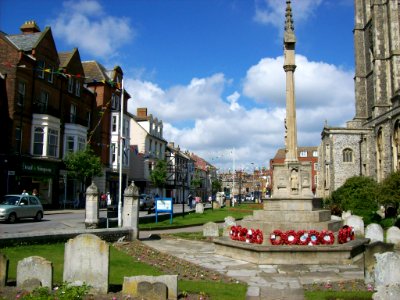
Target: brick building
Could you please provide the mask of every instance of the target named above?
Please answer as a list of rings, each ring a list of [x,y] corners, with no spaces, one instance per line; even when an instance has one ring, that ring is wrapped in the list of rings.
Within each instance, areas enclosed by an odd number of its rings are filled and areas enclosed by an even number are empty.
[[[62,199],[60,195],[65,195],[64,169],[62,159],[66,153],[82,147],[86,144],[87,132],[91,125],[90,118],[94,105],[94,97],[83,85],[83,76],[68,77],[64,73],[83,74],[78,50],[76,49],[68,55],[57,52],[52,33],[51,28],[47,27],[42,32],[34,21],[29,21],[22,25],[20,34],[9,35],[0,31],[0,53],[1,93],[0,97],[2,112],[5,116],[1,123],[4,138],[0,156],[0,193],[20,193],[23,188],[31,192],[34,188],[38,189],[42,202],[47,206],[57,206]]]
[[[355,115],[345,128],[325,126],[322,132],[322,140],[320,146],[320,165],[317,196],[326,197],[343,184],[347,178],[357,175],[369,176],[380,182],[392,172],[400,170],[400,8],[400,1],[387,1],[355,0],[355,7],[354,44],[355,48]]]

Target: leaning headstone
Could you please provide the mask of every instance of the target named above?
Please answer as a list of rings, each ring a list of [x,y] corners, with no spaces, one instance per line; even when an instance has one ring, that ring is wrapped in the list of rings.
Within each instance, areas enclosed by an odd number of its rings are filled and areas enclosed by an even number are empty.
[[[199,214],[203,214],[204,212],[204,207],[203,203],[196,203],[195,210],[195,212]]]
[[[400,255],[394,252],[386,252],[382,254],[375,254],[376,261],[376,265],[374,273],[375,282],[375,286],[379,286],[392,285],[400,284]]]
[[[94,234],[81,234],[65,243],[63,280],[77,286],[84,284],[89,285],[94,293],[107,293],[108,289],[109,261],[109,245]]]
[[[371,243],[372,242],[379,241],[383,242],[384,238],[384,235],[382,227],[379,224],[373,223],[367,226],[365,230],[365,238],[369,238]]]
[[[375,300],[396,300],[400,299],[400,285],[399,285],[395,284],[397,285],[379,286],[378,286],[376,290],[378,290],[372,295],[372,299]]]
[[[178,276],[176,275],[147,276],[141,276],[124,277],[122,292],[123,295],[128,295],[133,298],[143,299],[166,299],[173,300],[178,299],[178,285],[177,280]],[[145,298],[146,293],[146,289],[150,290],[150,294],[152,294],[156,291],[164,296],[165,286],[167,290],[167,298],[156,298],[156,295],[152,298],[151,297]]]
[[[98,187],[92,181],[92,184],[87,188],[86,192],[85,219],[85,227],[91,229],[93,229],[98,228],[99,222],[99,203],[98,199],[99,195]]]
[[[365,245],[364,260],[364,279],[365,283],[374,283],[374,273],[376,265],[376,261],[375,254],[389,252],[389,251],[393,251],[393,244],[391,244],[380,242],[372,242],[372,243]]]
[[[52,263],[44,258],[37,256],[31,256],[19,261],[17,265],[17,272],[16,281],[17,287],[22,288],[28,291],[31,291],[39,287],[47,287],[52,290]]]
[[[234,217],[230,216],[224,218],[225,221],[223,225],[223,236],[229,236],[230,232],[232,226],[236,226],[236,222]]]
[[[0,253],[0,287],[4,287],[6,284],[7,279],[8,265],[9,261],[8,259],[4,254]]]
[[[139,190],[132,180],[131,185],[130,185],[125,189],[124,194],[124,203],[122,216],[122,221],[123,227],[127,227],[132,228],[133,232],[133,237],[137,239],[139,238]]]
[[[209,222],[203,225],[203,236],[206,237],[218,237],[219,235],[219,233],[218,224],[213,222]]]
[[[347,225],[353,227],[356,235],[364,235],[364,222],[361,217],[355,215],[351,215],[345,219],[344,220],[344,225]]]
[[[400,230],[397,226],[393,226],[389,228],[386,233],[386,241],[389,243],[393,243],[396,248],[400,248]]]

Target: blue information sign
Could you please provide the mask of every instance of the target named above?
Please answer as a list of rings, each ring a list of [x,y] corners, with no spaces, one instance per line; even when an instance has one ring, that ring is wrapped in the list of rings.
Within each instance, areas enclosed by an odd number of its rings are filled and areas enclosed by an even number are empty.
[[[173,205],[172,198],[155,198],[156,204],[155,217],[156,215],[156,223],[158,223],[158,213],[170,213],[170,224],[172,224],[173,212]]]

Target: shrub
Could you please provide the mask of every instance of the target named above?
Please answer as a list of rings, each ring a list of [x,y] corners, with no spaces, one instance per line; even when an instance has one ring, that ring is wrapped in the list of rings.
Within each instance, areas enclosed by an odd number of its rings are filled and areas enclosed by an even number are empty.
[[[400,171],[398,171],[391,174],[379,184],[379,193],[378,198],[380,203],[384,205],[386,207],[391,206],[397,210],[399,206],[400,200]]]
[[[341,211],[351,210],[353,214],[355,214],[364,217],[364,222],[367,223],[376,218],[374,216],[378,208],[377,194],[378,192],[378,184],[372,178],[363,176],[356,176],[348,179],[346,181],[342,186],[332,193],[331,197],[326,200],[327,205],[336,214]]]

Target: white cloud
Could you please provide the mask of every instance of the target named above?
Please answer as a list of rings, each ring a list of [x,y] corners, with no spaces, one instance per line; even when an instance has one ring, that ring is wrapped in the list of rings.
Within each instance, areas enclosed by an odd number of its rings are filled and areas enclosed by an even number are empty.
[[[152,82],[137,80],[128,80],[126,86],[132,97],[129,106],[129,111],[135,114],[136,107],[147,107],[149,112],[164,122],[164,137],[182,148],[196,153],[217,166],[226,169],[233,167],[232,149],[235,148],[235,160],[236,168],[245,168],[252,161],[257,166],[267,166],[277,149],[284,146],[285,90],[285,73],[283,69],[283,56],[275,58],[264,58],[256,65],[250,67],[243,81],[243,95],[258,102],[258,108],[243,105],[245,100],[237,90],[224,98],[223,94],[231,82],[220,73],[204,78],[194,78],[186,85],[175,86],[164,90]],[[354,93],[352,73],[322,62],[314,62],[301,55],[296,55],[295,85],[297,109],[298,146],[317,146],[320,142],[320,135],[326,119],[330,125],[341,126],[354,116]]]
[[[90,53],[90,56],[106,59],[110,57],[115,57],[119,48],[130,41],[134,37],[135,33],[130,24],[130,19],[123,17],[116,17],[107,15],[98,1],[92,0],[83,0],[79,1],[68,1],[64,2],[60,13],[57,18],[51,21],[52,29],[55,35],[73,47],[78,47],[80,51],[86,51]]]

